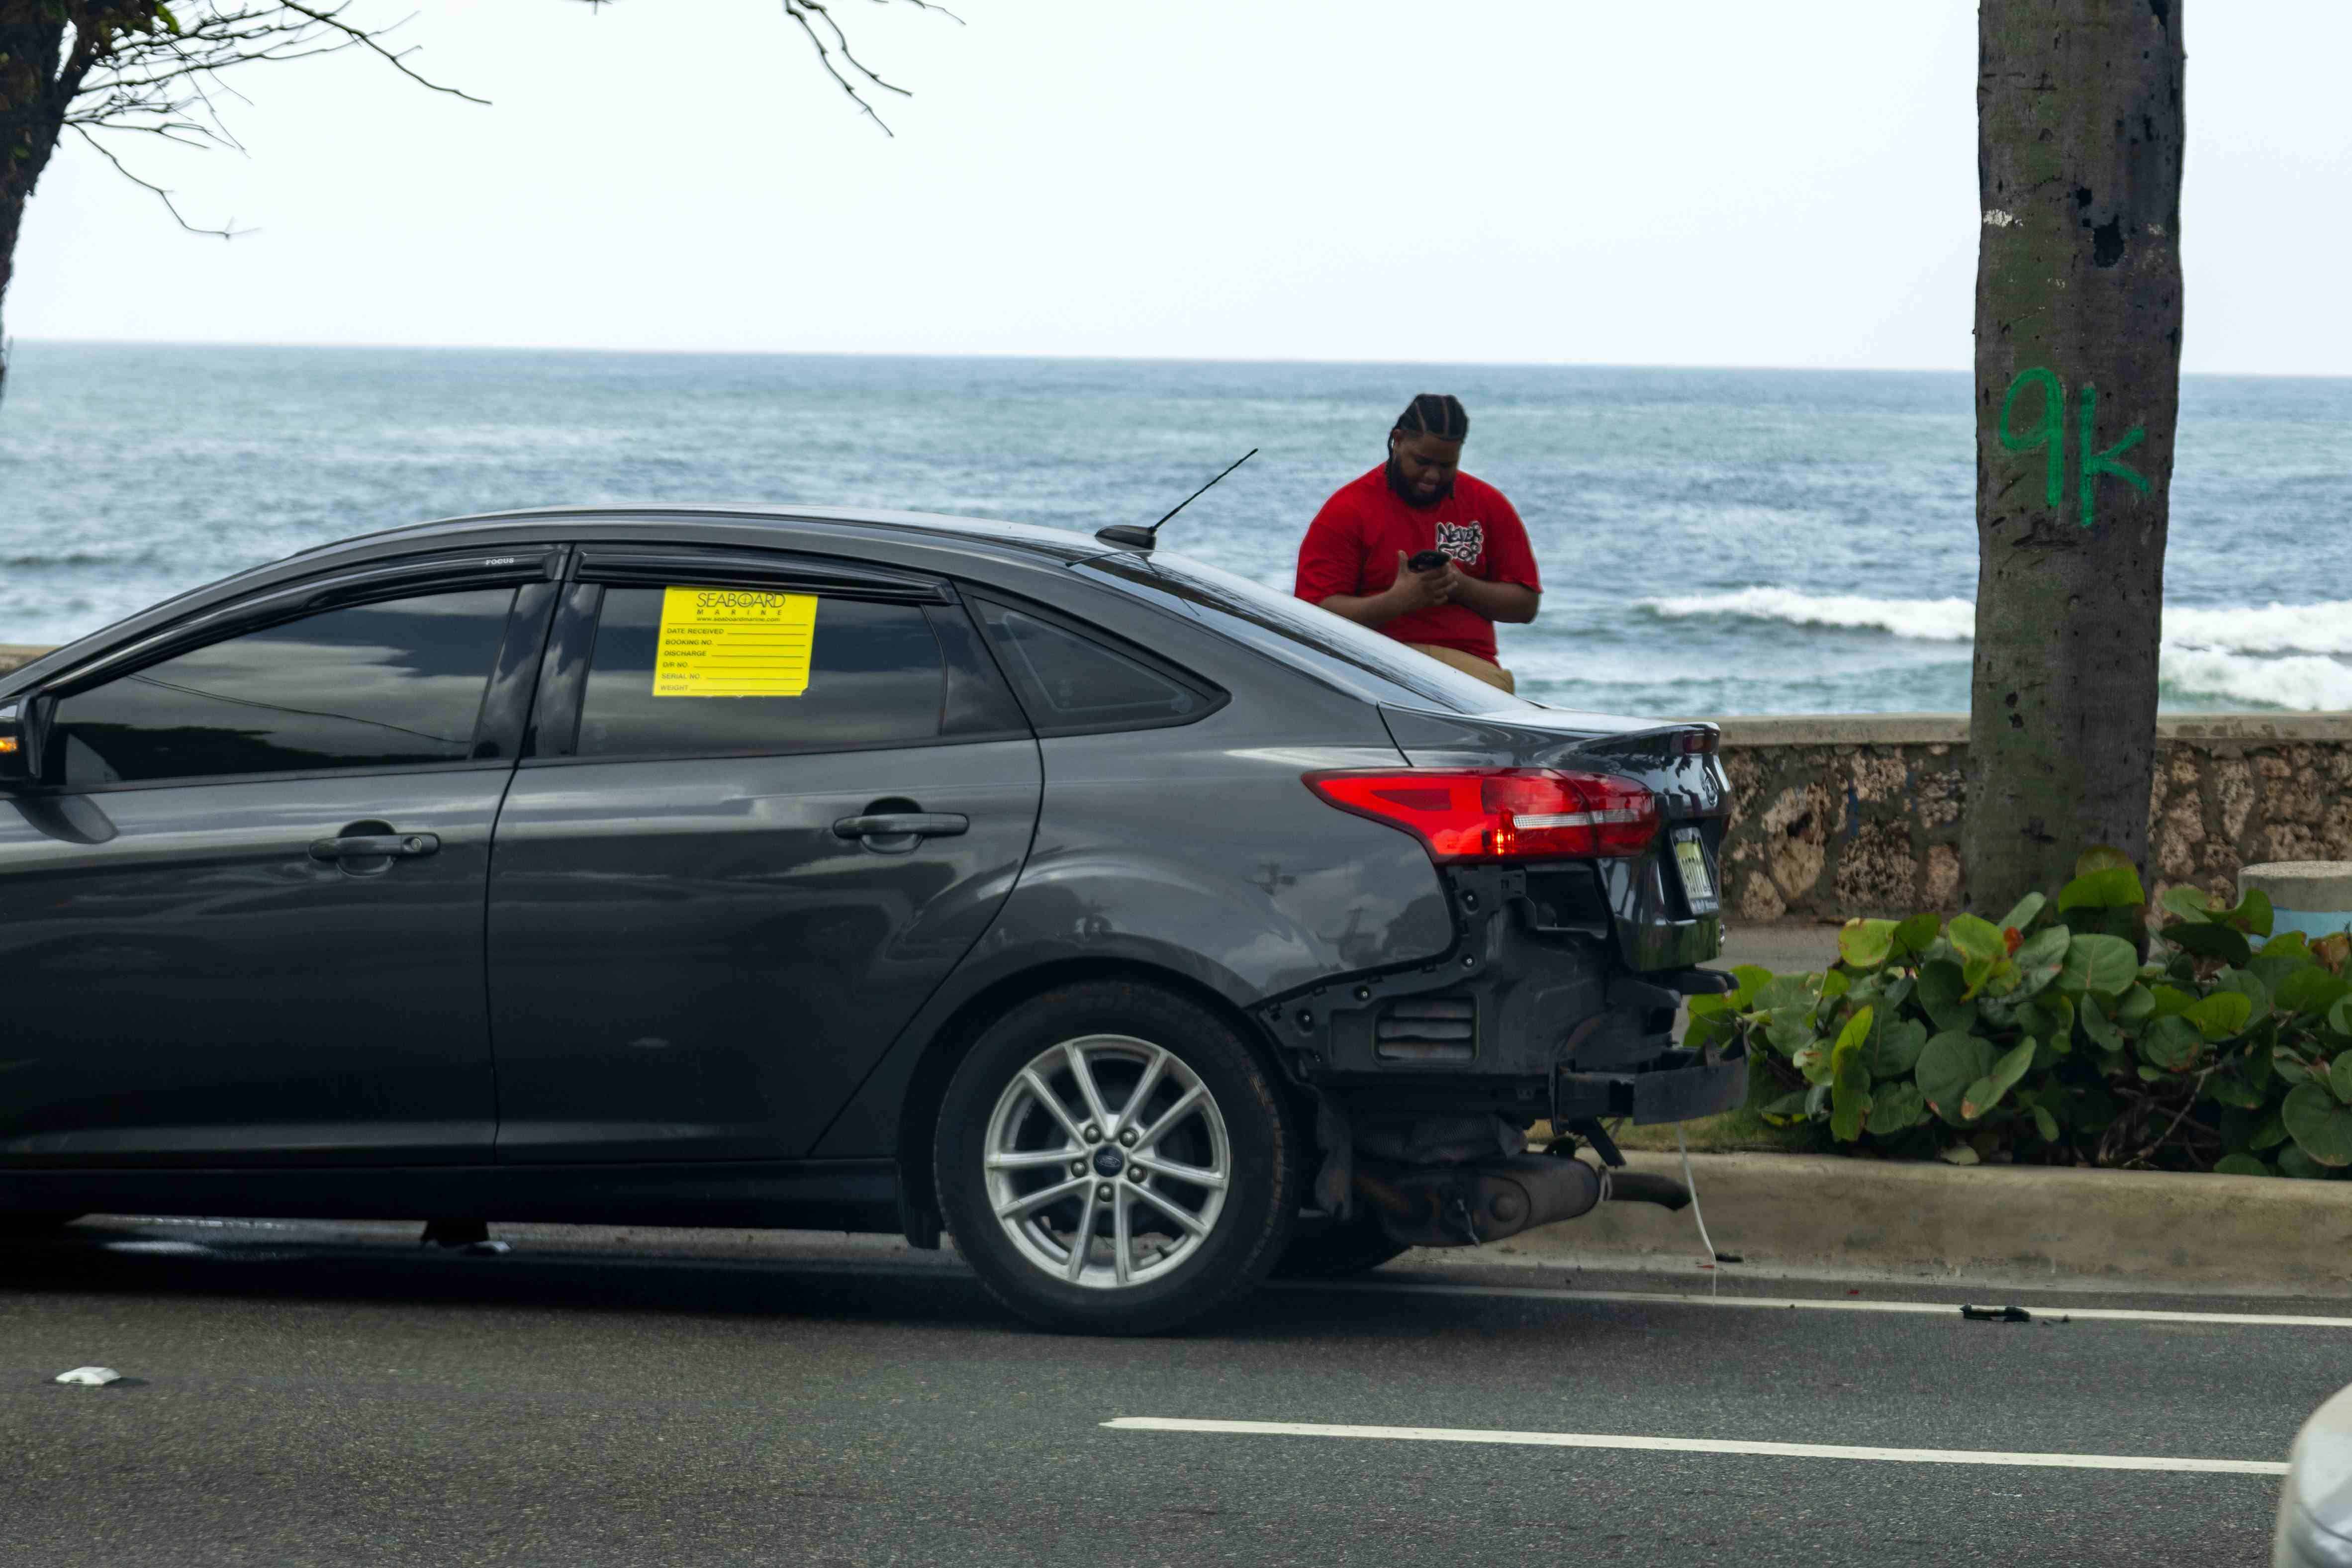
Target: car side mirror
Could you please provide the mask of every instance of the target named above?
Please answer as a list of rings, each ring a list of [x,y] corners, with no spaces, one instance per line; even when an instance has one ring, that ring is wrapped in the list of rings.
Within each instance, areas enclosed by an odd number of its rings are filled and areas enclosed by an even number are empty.
[[[33,727],[29,720],[30,701],[21,697],[0,703],[0,791],[26,789],[33,780],[34,746]]]

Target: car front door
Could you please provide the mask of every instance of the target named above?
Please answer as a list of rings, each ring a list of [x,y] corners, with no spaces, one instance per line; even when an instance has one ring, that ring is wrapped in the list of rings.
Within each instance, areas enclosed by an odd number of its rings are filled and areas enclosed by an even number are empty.
[[[472,581],[461,567],[427,571],[429,592],[381,571],[305,598],[341,601],[309,614],[274,600],[238,629],[86,678],[69,674],[29,705],[40,716],[40,783],[0,800],[0,971],[9,982],[0,1040],[0,1166],[415,1164],[488,1161],[496,1123],[482,952],[488,854],[495,818],[511,772],[557,583],[514,580],[559,570],[552,556],[541,563],[505,557]]]
[[[1036,742],[952,591],[938,581],[761,553],[605,550],[585,551],[551,637],[530,754],[520,768],[497,833],[489,915],[492,1023],[500,1078],[500,1163],[772,1159],[803,1155],[914,1013],[986,929],[1023,867],[1036,821],[1042,775]]]

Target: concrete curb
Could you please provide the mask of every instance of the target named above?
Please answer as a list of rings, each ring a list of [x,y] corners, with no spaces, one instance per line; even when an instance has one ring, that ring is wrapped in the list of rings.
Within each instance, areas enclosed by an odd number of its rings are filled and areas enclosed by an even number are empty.
[[[2352,1187],[2292,1179],[2043,1168],[1967,1167],[1790,1155],[1743,1154],[1689,1157],[1707,1228],[1717,1249],[1742,1260],[1728,1269],[1749,1275],[1894,1274],[2002,1283],[2151,1289],[2239,1295],[2339,1295],[2352,1286]],[[1584,1218],[1527,1233],[1474,1254],[1497,1261],[1600,1269],[1695,1269],[1701,1252],[1692,1216],[1642,1204],[1609,1203]],[[1676,1155],[1628,1153],[1629,1169],[1680,1178]]]

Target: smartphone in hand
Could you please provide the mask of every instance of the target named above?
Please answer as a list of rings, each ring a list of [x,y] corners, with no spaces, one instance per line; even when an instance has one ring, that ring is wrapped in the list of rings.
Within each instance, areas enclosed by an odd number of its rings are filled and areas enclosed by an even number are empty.
[[[1450,559],[1444,552],[1435,549],[1426,549],[1419,552],[1409,558],[1405,564],[1407,569],[1417,573],[1442,570]]]

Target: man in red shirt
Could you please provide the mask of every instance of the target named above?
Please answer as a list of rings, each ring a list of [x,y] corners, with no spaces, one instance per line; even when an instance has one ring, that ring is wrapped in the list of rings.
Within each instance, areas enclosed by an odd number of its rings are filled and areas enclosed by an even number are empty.
[[[1454,396],[1425,393],[1416,396],[1390,433],[1388,461],[1332,494],[1309,526],[1299,550],[1295,593],[1510,692],[1514,678],[1496,663],[1496,622],[1531,622],[1540,603],[1540,581],[1523,524],[1501,492],[1457,469],[1468,418]],[[1440,557],[1413,570],[1408,563],[1423,555]]]

